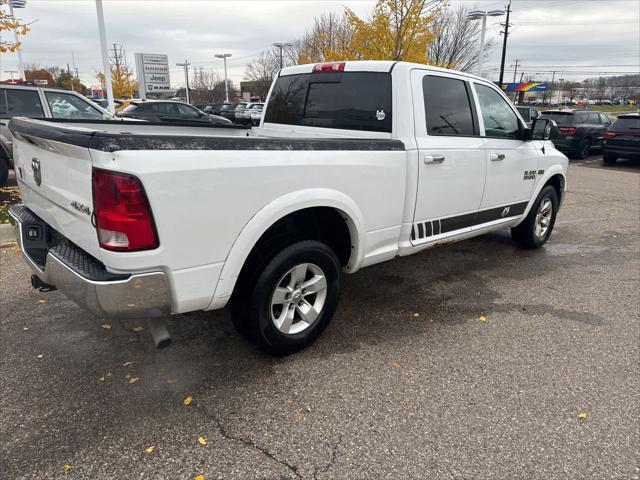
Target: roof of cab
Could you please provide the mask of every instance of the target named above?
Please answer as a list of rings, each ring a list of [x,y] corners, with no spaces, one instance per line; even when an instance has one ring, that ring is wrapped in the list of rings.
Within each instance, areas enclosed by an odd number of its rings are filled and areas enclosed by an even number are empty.
[[[366,61],[323,62],[319,64],[328,63],[345,63],[344,72],[359,72],[363,71],[370,72],[390,72],[397,69],[405,69],[409,70],[416,69],[423,69],[446,73],[451,73],[464,76],[484,82],[491,83],[489,80],[466,72],[442,68],[430,65],[399,61],[366,60]],[[280,76],[300,74],[311,73],[316,64],[311,64],[297,65],[284,68],[280,71]]]

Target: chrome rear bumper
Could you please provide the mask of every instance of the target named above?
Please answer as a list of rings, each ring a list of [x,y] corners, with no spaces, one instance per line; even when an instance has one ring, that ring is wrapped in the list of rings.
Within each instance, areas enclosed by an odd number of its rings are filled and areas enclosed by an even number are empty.
[[[13,205],[9,211],[12,223],[16,231],[16,238],[26,262],[37,277],[44,282],[55,287],[75,302],[98,316],[105,317],[135,318],[164,316],[171,313],[171,297],[168,279],[163,272],[153,272],[141,274],[112,274],[96,259],[78,247],[58,235],[56,240],[46,247],[46,256],[42,248],[34,249],[30,247],[30,241],[24,236],[27,226],[47,225],[23,205]]]

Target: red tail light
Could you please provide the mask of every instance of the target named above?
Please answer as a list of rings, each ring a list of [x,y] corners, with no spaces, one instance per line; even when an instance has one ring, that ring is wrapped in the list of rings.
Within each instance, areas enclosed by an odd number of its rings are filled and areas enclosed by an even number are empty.
[[[615,137],[616,135],[616,133],[612,132],[604,132],[603,137],[606,139],[611,139]]]
[[[332,62],[326,63],[316,64],[313,68],[313,73],[328,72],[343,72],[345,67],[345,62]]]
[[[105,249],[116,251],[134,251],[154,249],[158,247],[159,243],[152,214],[143,186],[137,177],[122,173],[103,170],[94,168],[92,174],[92,185],[95,220],[100,246]]]
[[[559,130],[561,134],[575,134],[577,130],[576,127],[560,127]]]

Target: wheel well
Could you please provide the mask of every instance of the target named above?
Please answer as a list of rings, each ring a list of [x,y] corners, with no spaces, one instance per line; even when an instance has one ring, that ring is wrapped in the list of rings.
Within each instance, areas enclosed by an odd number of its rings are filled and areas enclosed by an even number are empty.
[[[556,174],[547,181],[545,185],[550,185],[554,187],[556,191],[559,201],[561,201],[564,190],[565,182],[564,178],[561,174]]]

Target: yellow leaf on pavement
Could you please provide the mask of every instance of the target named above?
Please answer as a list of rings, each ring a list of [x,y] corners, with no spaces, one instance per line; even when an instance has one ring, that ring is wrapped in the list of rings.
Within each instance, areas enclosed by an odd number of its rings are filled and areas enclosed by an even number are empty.
[[[72,464],[64,464],[64,468],[65,472],[70,472],[68,471],[72,470],[73,466]]]
[[[42,359],[43,358],[43,354],[38,354],[37,357],[38,359]]]
[[[152,445],[145,449],[145,450],[147,454],[151,454],[154,450],[155,449],[155,445]]]
[[[188,405],[187,406],[191,404],[193,399],[192,396],[187,396],[183,401],[184,405]]]
[[[204,475],[200,475],[202,474],[198,475],[197,475],[194,480],[205,480],[205,479]]]
[[[484,315],[480,315],[479,320],[479,321],[483,321],[483,322],[487,320],[487,319]]]
[[[131,377],[128,379],[128,383],[131,384],[136,382],[139,381],[139,377]]]
[[[201,445],[207,445],[207,442],[205,438],[201,436],[198,439],[198,443]]]
[[[305,412],[311,412],[311,410],[312,410],[310,405],[309,404],[305,404],[303,408]]]
[[[398,369],[396,368],[400,368],[400,364],[399,363],[395,363],[395,361],[392,365],[392,367]]]
[[[47,301],[43,299],[40,299],[36,302],[39,304],[43,304],[47,303]]]
[[[135,332],[140,332],[144,330],[144,327],[142,326],[137,326],[132,329]]]
[[[108,331],[112,329],[112,326],[108,324],[104,324],[100,326],[102,327],[102,328]]]
[[[287,399],[287,403],[290,407],[294,402],[294,400],[292,399]]]
[[[589,415],[585,412],[581,412],[578,414],[578,418],[581,419],[586,419],[588,416]]]

